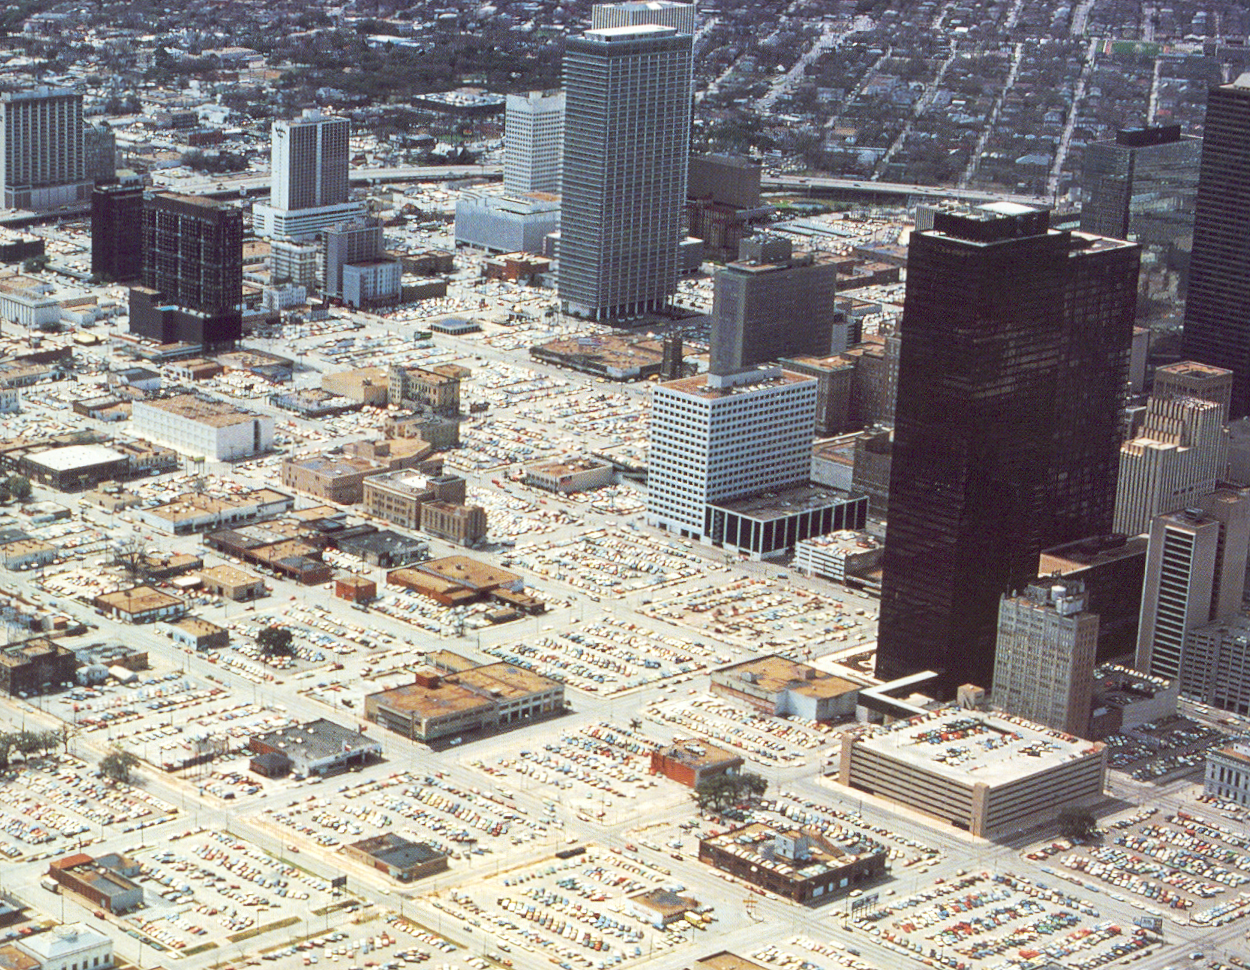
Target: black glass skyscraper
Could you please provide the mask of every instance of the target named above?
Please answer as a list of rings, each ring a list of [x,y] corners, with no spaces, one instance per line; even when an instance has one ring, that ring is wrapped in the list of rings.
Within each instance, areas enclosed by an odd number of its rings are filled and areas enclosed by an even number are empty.
[[[911,237],[904,313],[877,666],[878,676],[889,679],[928,669],[942,672],[941,690],[948,693],[964,681],[991,686],[998,598],[1035,577],[1040,549],[1049,544],[1108,531],[1112,517],[1119,437],[1117,421],[1125,394],[1139,252],[1136,245],[1050,229],[1048,212],[1009,204],[995,204],[936,215],[934,229]]]
[[[1209,90],[1195,212],[1193,242],[1181,357],[1232,370],[1235,375],[1229,416],[1238,417],[1250,414],[1250,74],[1243,74],[1236,82]]]

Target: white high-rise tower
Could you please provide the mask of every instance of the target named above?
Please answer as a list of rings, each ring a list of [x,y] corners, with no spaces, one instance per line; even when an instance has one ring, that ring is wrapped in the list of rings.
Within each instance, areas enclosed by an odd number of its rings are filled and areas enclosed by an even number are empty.
[[[527,95],[508,95],[506,107],[504,189],[506,195],[522,195],[535,192],[558,194],[560,190],[560,167],[565,99],[563,92],[532,92]]]
[[[349,146],[350,124],[346,119],[324,116],[319,110],[307,110],[299,120],[275,121],[272,128],[271,159],[272,188],[269,205],[254,206],[254,224],[257,235],[279,238],[305,238],[336,224],[356,218],[363,214],[363,204],[349,202]]]

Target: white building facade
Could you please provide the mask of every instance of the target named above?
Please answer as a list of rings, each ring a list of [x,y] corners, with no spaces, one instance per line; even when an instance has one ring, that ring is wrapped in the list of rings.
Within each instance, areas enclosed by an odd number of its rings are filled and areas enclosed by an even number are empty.
[[[19,947],[40,962],[40,970],[99,970],[113,966],[113,944],[109,937],[82,923],[61,926],[47,932],[28,936],[20,941]]]
[[[170,447],[184,455],[218,461],[246,458],[269,451],[273,446],[275,419],[271,416],[242,411],[225,404],[185,395],[167,399],[135,402],[132,408],[133,430],[136,436]]]
[[[1226,473],[1228,457],[1227,409],[1213,402],[1191,397],[1153,398],[1149,400],[1146,418],[1140,435],[1121,446],[1113,531],[1134,535],[1147,531],[1154,516],[1190,506],[1196,498],[1210,493]]]
[[[710,531],[708,504],[807,482],[816,405],[817,381],[773,368],[731,378],[703,375],[655,385],[652,400],[652,435],[648,476],[648,523],[700,540]]]
[[[1241,806],[1250,807],[1250,739],[1243,738],[1224,748],[1208,751],[1204,781],[1204,794],[1234,802]]]
[[[1003,597],[1000,602],[993,679],[993,702],[1009,713],[1076,736],[1087,736],[1090,714],[1099,616],[1086,610],[1087,596],[1083,582],[1056,577],[1037,581],[1020,595]]]
[[[559,194],[565,99],[563,92],[532,92],[527,95],[508,95],[506,103],[504,177],[505,195],[519,195],[535,192]]]
[[[363,204],[349,202],[350,122],[346,119],[326,116],[315,110],[307,110],[299,120],[274,122],[271,137],[271,191],[269,204],[254,206],[254,226],[256,234],[276,238],[302,238],[363,214]]]

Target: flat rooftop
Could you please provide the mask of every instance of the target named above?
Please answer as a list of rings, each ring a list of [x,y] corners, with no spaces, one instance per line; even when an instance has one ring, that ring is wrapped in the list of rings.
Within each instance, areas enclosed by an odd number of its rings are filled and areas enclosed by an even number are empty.
[[[385,833],[353,843],[350,847],[397,869],[405,869],[446,857],[446,855],[427,844],[414,842],[393,833]]]
[[[722,748],[716,747],[700,740],[682,739],[674,739],[674,744],[657,749],[662,756],[691,767],[700,768],[732,761],[743,762],[741,756]]]
[[[491,589],[500,586],[510,585],[521,580],[518,575],[487,563],[464,556],[450,556],[422,563],[414,567],[419,571],[474,590]]]
[[[226,564],[220,564],[200,570],[201,577],[220,583],[233,586],[248,585],[261,581],[255,575],[233,566]]]
[[[31,463],[50,470],[60,472],[92,467],[126,460],[126,456],[120,452],[102,445],[74,445],[58,448],[54,448],[28,456]]]
[[[525,467],[528,472],[557,476],[612,467],[610,462],[591,458],[576,458],[563,461],[559,460],[539,462]]]
[[[659,384],[656,388],[662,388],[680,393],[707,399],[720,399],[750,393],[756,391],[806,383],[816,383],[813,378],[792,372],[782,371],[779,375],[765,376],[751,382],[722,387],[709,386],[707,374],[701,374]]]
[[[377,488],[382,488],[410,496],[425,492],[429,489],[430,476],[416,470],[403,468],[370,476],[366,481],[366,487]]]
[[[813,829],[779,828],[763,823],[754,823],[702,841],[742,858],[795,882],[807,880],[844,867],[880,851],[867,843],[853,847],[833,844]],[[789,859],[777,853],[776,845],[778,836],[801,840],[806,847],[806,858]]]
[[[187,617],[177,621],[173,625],[193,636],[205,636],[223,632],[224,628],[207,620],[197,617]]]
[[[714,507],[759,520],[780,519],[806,510],[823,508],[844,503],[853,498],[850,494],[841,490],[809,483],[745,498],[722,502],[708,502]]]
[[[603,334],[589,337],[561,337],[536,346],[534,349],[553,355],[573,359],[592,359],[605,367],[627,370],[661,363],[663,359],[662,347],[653,340],[630,339],[612,334]]]
[[[368,459],[341,455],[319,455],[306,458],[290,460],[291,466],[323,477],[336,478],[367,474],[383,469],[385,466]]]
[[[173,522],[197,518],[207,514],[212,515],[241,508],[249,503],[247,498],[239,496],[216,496],[197,493],[184,493],[171,501],[145,510],[146,514]]]
[[[755,659],[723,669],[720,673],[743,681],[770,693],[779,693],[788,689],[813,697],[836,697],[860,689],[860,685],[805,664],[776,655]]]
[[[1213,752],[1219,756],[1241,762],[1250,765],[1250,743],[1245,739],[1241,739],[1233,744],[1220,748]]]
[[[870,533],[845,530],[811,538],[802,541],[805,546],[843,553],[850,555],[874,551],[882,548],[882,544]]]
[[[148,586],[137,586],[129,589],[103,594],[96,599],[112,609],[128,613],[138,613],[175,606],[182,602],[179,598],[167,594]]]
[[[40,637],[27,641],[12,645],[0,647],[0,665],[11,667],[18,667],[49,655],[62,655],[70,653],[71,651],[45,638]]]
[[[695,966],[701,970],[765,970],[764,966],[725,950],[695,961]]]
[[[1129,537],[1118,534],[1103,536],[1080,540],[1043,550],[1039,559],[1038,574],[1044,576],[1057,572],[1064,574],[1078,570],[1097,566],[1123,559],[1145,556],[1149,540],[1145,536]]]
[[[337,753],[361,749],[380,748],[379,744],[361,733],[351,730],[326,719],[319,719],[303,725],[288,727],[259,736],[256,740],[267,746],[281,749],[288,754],[297,750],[307,754],[310,759],[329,757]]]
[[[214,427],[228,427],[252,421],[261,416],[256,413],[245,411],[224,402],[205,399],[192,395],[181,395],[169,398],[140,402],[142,406],[162,410],[181,417]]]
[[[459,684],[441,680],[436,687],[426,687],[415,683],[380,692],[380,702],[384,707],[407,714],[412,714],[422,719],[433,719],[478,709],[488,710],[492,701]]]
[[[915,768],[935,773],[962,784],[987,783],[992,789],[1101,751],[1104,746],[1098,742],[1089,742],[1011,715],[947,707],[886,726],[868,729],[855,743]]]
[[[499,662],[462,671],[455,676],[461,684],[488,693],[497,699],[506,701],[549,690],[556,686],[556,682],[534,672],[503,662]]]

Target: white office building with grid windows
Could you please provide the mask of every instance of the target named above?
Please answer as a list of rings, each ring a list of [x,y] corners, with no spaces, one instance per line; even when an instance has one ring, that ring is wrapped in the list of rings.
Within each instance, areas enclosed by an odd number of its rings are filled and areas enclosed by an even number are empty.
[[[816,380],[771,367],[729,376],[705,374],[656,385],[652,400],[652,425],[648,475],[648,524],[757,559],[780,554],[803,539],[847,528],[863,528],[868,499],[808,483],[816,400]]]
[[[558,194],[560,190],[560,166],[562,146],[565,99],[563,92],[532,92],[527,95],[508,95],[506,103],[504,181],[505,195],[514,196],[537,192]]]

